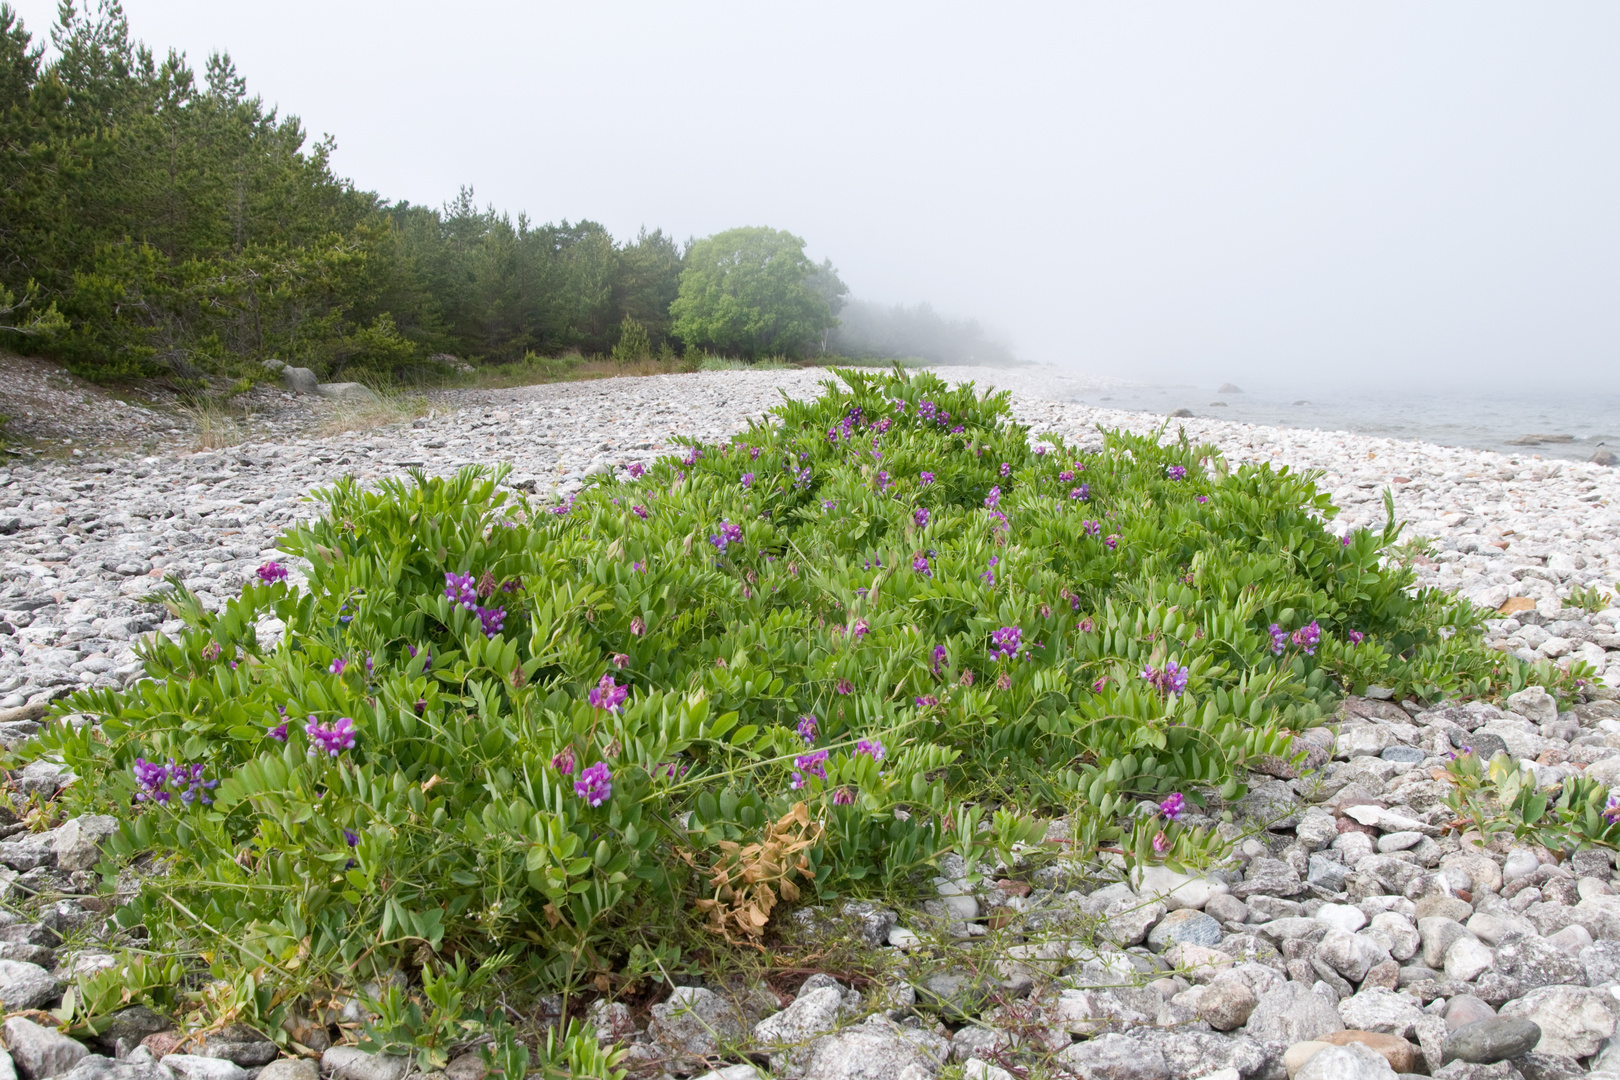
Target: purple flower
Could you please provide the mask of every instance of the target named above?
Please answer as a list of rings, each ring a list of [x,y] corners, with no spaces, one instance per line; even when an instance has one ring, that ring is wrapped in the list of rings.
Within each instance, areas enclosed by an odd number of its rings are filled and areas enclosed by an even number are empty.
[[[353,831],[344,827],[341,831],[348,846],[352,848],[357,847],[360,841],[359,835]]]
[[[688,449],[687,453],[682,459],[682,463],[688,467],[693,466],[702,454],[701,448],[697,446],[693,446]]]
[[[478,596],[474,578],[470,573],[460,575],[450,572],[445,572],[446,584],[445,595],[454,604],[458,604],[471,612],[476,609]]]
[[[830,512],[836,508],[838,504],[835,500],[824,500],[821,504],[824,511]]]
[[[612,796],[612,776],[606,761],[598,761],[597,763],[584,769],[581,774],[581,779],[574,783],[575,794],[593,808],[599,807]]]
[[[347,665],[347,661],[342,657],[336,657],[331,662],[329,666],[329,672],[334,675],[341,675]]]
[[[480,606],[476,610],[485,637],[491,639],[503,630],[505,614],[504,607],[497,607],[487,608]]]
[[[966,429],[961,425],[957,425],[950,428],[950,433],[954,434],[961,433]]]
[[[884,761],[886,754],[885,748],[879,739],[861,739],[857,741],[856,755],[864,754],[879,762]]]
[[[1069,496],[1071,500],[1082,501],[1089,501],[1089,484],[1082,484],[1070,490]]]
[[[287,569],[275,561],[269,561],[257,569],[256,574],[262,583],[269,584],[287,580],[289,573]]]
[[[1094,538],[1099,536],[1101,527],[1100,522],[1088,519],[1081,522],[1081,530],[1083,535]]]
[[[267,728],[266,736],[280,742],[285,743],[288,738],[288,723],[284,719],[280,724]]]
[[[1351,546],[1352,542],[1352,537],[1348,534],[1341,537],[1342,546],[1347,547]]]
[[[890,474],[886,471],[879,471],[876,476],[877,486],[880,491],[887,491],[893,486],[890,478]]]
[[[1197,503],[1204,504],[1209,501],[1209,497],[1201,494],[1195,497]]]
[[[1269,628],[1272,650],[1275,655],[1281,655],[1287,646],[1288,636],[1286,632],[1282,630],[1278,624],[1272,623]]]
[[[807,746],[813,744],[818,734],[818,722],[816,716],[809,714],[804,714],[799,717],[796,729],[799,736]]]
[[[1318,623],[1314,620],[1306,626],[1295,631],[1292,636],[1292,643],[1301,649],[1305,655],[1314,655],[1320,639],[1320,629]]]
[[[629,628],[631,634],[638,637],[643,636],[646,631],[646,625],[643,619],[639,616],[634,616],[631,621]]]
[[[924,528],[929,524],[930,518],[930,513],[928,509],[919,507],[913,512],[913,519],[916,526],[920,528]]]
[[[1088,617],[1082,618],[1078,624],[1077,629],[1082,633],[1089,633],[1093,632],[1095,624],[1092,618]],[[1076,596],[1074,601],[1078,601],[1078,596]],[[1077,602],[1074,606],[1077,608]]]
[[[994,509],[998,506],[1001,493],[999,486],[994,486],[990,490],[984,500],[984,505],[988,508]]]
[[[921,471],[919,477],[921,486],[928,486],[934,483],[935,479],[935,473],[927,471]]]
[[[717,549],[719,553],[723,554],[729,544],[743,541],[743,534],[740,526],[724,520],[721,523],[719,533],[710,536],[709,540]]]
[[[993,586],[996,582],[996,577],[994,569],[998,564],[999,560],[997,556],[992,555],[989,559],[987,569],[980,576],[982,581],[987,584]]]
[[[1611,794],[1602,815],[1606,822],[1612,825],[1620,818],[1620,794]]]
[[[1169,694],[1178,696],[1185,691],[1189,676],[1188,669],[1168,660],[1162,670],[1147,666],[1142,670],[1142,678],[1161,691]]]
[[[1109,550],[1113,550],[1117,549],[1118,542],[1121,536],[1116,533],[1108,536],[1104,538],[1104,544]]]
[[[562,776],[570,776],[574,773],[577,763],[572,746],[566,746],[551,759],[550,765]]]
[[[1171,465],[1166,467],[1166,474],[1169,479],[1173,481],[1180,481],[1185,479],[1187,472],[1185,467],[1178,465]]]
[[[593,707],[612,712],[618,712],[628,695],[628,686],[617,686],[611,674],[604,674],[599,684],[591,689],[588,695],[589,702]]]
[[[311,743],[308,754],[313,757],[322,752],[335,759],[342,750],[351,749],[355,746],[356,740],[352,718],[342,717],[330,725],[320,725],[314,715],[310,715],[304,730]]]
[[[790,787],[797,789],[805,787],[807,773],[826,782],[825,763],[829,756],[828,750],[820,750],[797,756],[794,761],[795,769]]]
[[[946,647],[942,644],[937,644],[933,651],[933,663],[932,668],[933,674],[937,676],[940,674],[942,665],[946,662],[948,655]]]
[[[855,793],[853,789],[848,787],[842,787],[834,791],[832,798],[833,805],[851,805],[855,800]]]
[[[1152,848],[1155,854],[1162,857],[1167,853],[1170,847],[1170,843],[1166,835],[1163,831],[1158,831],[1152,840]]]
[[[991,632],[991,645],[990,654],[991,658],[1011,659],[1015,658],[1022,647],[1021,640],[1021,628],[1005,626]]]
[[[1364,639],[1365,635],[1361,632],[1356,630],[1349,630],[1346,634],[1346,639],[1353,645],[1360,644]]]
[[[1159,805],[1160,812],[1170,821],[1178,821],[1185,810],[1185,800],[1183,794],[1179,792],[1174,792]]]
[[[424,672],[430,670],[432,666],[431,646],[424,645],[421,651],[424,657],[422,668]],[[413,659],[418,656],[418,651],[413,645],[406,645],[409,656]]]
[[[620,653],[615,653],[610,656],[609,661],[614,667],[622,670],[629,665],[630,661],[628,654]]]
[[[152,801],[166,806],[177,793],[181,802],[189,805],[197,801],[207,804],[213,803],[206,791],[218,786],[218,780],[204,780],[204,765],[200,763],[185,766],[177,765],[172,759],[164,766],[138,758],[132,770],[140,790],[135,795],[136,801]]]
[[[926,555],[919,553],[912,559],[912,567],[915,572],[920,573],[926,576],[931,576],[931,570],[929,561]]]
[[[838,694],[846,696],[853,692],[853,684],[847,679],[838,679],[835,685],[835,690]]]
[[[914,698],[914,705],[919,708],[930,708],[938,705],[938,698],[934,695],[921,695]]]
[[[632,513],[644,520],[648,518],[648,512],[644,505],[636,504],[631,507]]]
[[[868,620],[862,618],[855,621],[851,629],[851,633],[854,639],[859,640],[863,638],[870,632],[870,626]]]
[[[1074,477],[1074,473],[1069,470],[1062,470],[1057,475],[1057,479],[1062,483],[1067,483],[1072,481]]]
[[[629,476],[633,479],[638,479],[646,472],[646,467],[640,460],[629,464],[626,470]]]
[[[740,479],[740,482],[744,488],[749,488],[754,483],[755,475],[753,472],[743,473]]]
[[[1010,475],[1011,468],[1010,464],[1006,462],[1001,462],[999,470],[1001,478],[1008,478]]]

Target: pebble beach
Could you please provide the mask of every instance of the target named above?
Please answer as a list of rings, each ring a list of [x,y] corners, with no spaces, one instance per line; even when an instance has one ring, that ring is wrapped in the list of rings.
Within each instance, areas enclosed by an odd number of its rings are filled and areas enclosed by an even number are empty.
[[[1348,434],[1100,410],[1070,401],[1075,382],[1038,371],[950,369],[943,376],[1012,391],[1016,419],[1086,446],[1100,442],[1099,428],[1160,429],[1213,445],[1232,468],[1252,461],[1315,471],[1340,510],[1334,529],[1383,527],[1386,490],[1415,542],[1405,550],[1423,581],[1492,608],[1490,642],[1525,659],[1588,664],[1597,675],[1569,710],[1536,686],[1490,705],[1345,698],[1334,723],[1299,735],[1303,764],[1258,760],[1245,794],[1187,817],[1231,841],[1231,858],[1195,874],[1156,865],[1127,882],[1111,867],[1058,858],[974,876],[956,855],[942,858],[921,902],[890,907],[863,900],[794,908],[783,920],[782,935],[819,955],[856,947],[877,976],[815,973],[786,998],[758,984],[679,986],[643,1012],[603,998],[587,1010],[602,1039],[623,1045],[633,1077],[707,1080],[1069,1076],[1098,1080],[1391,1080],[1417,1074],[1454,1080],[1620,1080],[1620,877],[1607,847],[1555,853],[1504,831],[1480,837],[1454,820],[1444,768],[1457,754],[1509,755],[1548,788],[1578,774],[1620,789],[1620,611],[1589,596],[1615,592],[1620,570],[1620,476],[1612,468]],[[825,371],[710,372],[453,393],[416,421],[322,439],[293,424],[227,448],[15,460],[0,476],[0,740],[11,747],[37,733],[48,703],[81,687],[119,687],[139,678],[138,639],[179,627],[145,597],[176,575],[210,608],[219,608],[274,551],[280,531],[319,512],[309,493],[348,474],[372,483],[414,468],[445,474],[469,463],[510,464],[505,484],[547,502],[606,472],[665,452],[676,438],[723,439],[788,395],[814,395]],[[7,1059],[29,1080],[405,1080],[403,1060],[323,1042],[325,1028],[298,1035],[321,1059],[280,1059],[278,1045],[248,1027],[179,1033],[170,1019],[138,1006],[118,1013],[91,1049],[16,1012],[4,1024]],[[116,818],[85,814],[41,833],[18,819],[0,826],[0,894],[19,898],[0,922],[0,997],[12,1011],[50,1007],[74,976],[113,965],[95,866]],[[14,803],[51,798],[74,780],[63,765],[40,759],[11,774]],[[483,1077],[474,1050],[431,1077]],[[276,416],[295,417],[308,402],[271,400]],[[1068,819],[1047,822],[1049,840],[1072,836]]]
[[[595,474],[665,452],[677,437],[717,440],[739,430],[787,395],[814,395],[827,371],[800,369],[663,375],[451,393],[429,416],[396,427],[329,437],[255,437],[228,449],[198,452],[175,448],[144,455],[109,452],[68,459],[41,459],[0,468],[0,710],[38,704],[82,686],[119,686],[136,675],[135,638],[162,625],[159,609],[139,602],[168,576],[177,574],[209,605],[222,604],[268,556],[281,529],[319,511],[306,495],[348,474],[370,482],[416,467],[442,474],[473,462],[511,464],[510,484],[543,498],[568,494]],[[1097,442],[1099,427],[1166,431],[1215,445],[1233,467],[1250,461],[1322,472],[1320,483],[1341,509],[1336,528],[1382,527],[1386,489],[1412,537],[1429,538],[1433,548],[1412,555],[1420,580],[1497,610],[1517,597],[1534,604],[1490,625],[1494,642],[1526,658],[1583,659],[1608,686],[1620,686],[1620,609],[1583,610],[1564,604],[1575,588],[1620,595],[1620,469],[1335,432],[1268,427],[1099,409],[1064,400],[1092,382],[1043,369],[952,368],[943,377],[1011,391],[1017,420],[1071,440]],[[289,414],[300,401],[276,391],[270,409]]]

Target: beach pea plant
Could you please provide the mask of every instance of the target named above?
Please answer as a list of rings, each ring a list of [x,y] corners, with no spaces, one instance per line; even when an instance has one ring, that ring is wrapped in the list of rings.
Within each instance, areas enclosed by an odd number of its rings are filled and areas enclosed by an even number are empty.
[[[325,489],[326,515],[280,539],[286,559],[267,565],[217,613],[175,585],[165,598],[186,628],[145,648],[147,678],[122,691],[80,692],[63,706],[98,723],[53,725],[28,753],[60,755],[82,779],[63,798],[124,819],[102,871],[141,871],[115,920],[143,949],[205,961],[222,980],[250,971],[286,987],[265,1010],[286,1012],[401,972],[458,1006],[500,988],[610,990],[681,934],[712,926],[714,943],[767,944],[782,907],[847,894],[906,899],[944,852],[1010,867],[1041,855],[1042,816],[1068,815],[1069,856],[1120,850],[1132,864],[1196,862],[1216,851],[1206,813],[1241,795],[1251,759],[1292,754],[1293,734],[1320,721],[1341,694],[1375,684],[1424,698],[1494,692],[1518,662],[1482,649],[1476,612],[1413,581],[1386,557],[1399,528],[1332,534],[1333,508],[1309,475],[1252,466],[1230,472],[1212,447],[1112,431],[1085,450],[1010,422],[1007,397],[900,373],[839,372],[815,401],[790,401],[722,444],[691,442],[549,506],[504,489],[499,468]],[[431,999],[386,998],[383,1043],[435,1056],[474,1016],[439,1016]],[[464,973],[498,954],[503,970],[483,984]]]

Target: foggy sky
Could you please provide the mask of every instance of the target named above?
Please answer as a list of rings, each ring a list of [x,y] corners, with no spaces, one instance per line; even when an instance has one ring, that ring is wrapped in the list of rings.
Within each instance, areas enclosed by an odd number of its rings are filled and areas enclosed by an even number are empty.
[[[539,220],[595,218],[623,239],[645,224],[685,237],[765,223],[806,237],[813,258],[830,257],[857,297],[884,302],[924,301],[1000,328],[1024,358],[1136,378],[1350,380],[1366,383],[1584,378],[1620,385],[1620,6],[1596,2],[1202,3],[1001,5],[528,2],[125,0],[133,32],[153,47],[181,47],[199,70],[209,50],[228,49],[253,91],[337,140],[336,169],[367,190],[437,206],[471,183],[479,200]],[[54,19],[55,0],[12,0],[39,37]]]

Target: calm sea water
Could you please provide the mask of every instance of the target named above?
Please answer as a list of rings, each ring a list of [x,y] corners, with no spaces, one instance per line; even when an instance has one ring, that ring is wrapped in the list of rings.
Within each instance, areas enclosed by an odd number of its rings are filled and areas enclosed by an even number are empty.
[[[1367,389],[1243,386],[1243,392],[1219,392],[1215,385],[1188,385],[1131,385],[1077,392],[1072,399],[1090,405],[1165,414],[1184,407],[1201,417],[1280,426],[1337,430],[1551,458],[1587,460],[1601,447],[1620,455],[1620,384],[1606,388],[1482,389]],[[1514,441],[1542,437],[1536,446]]]

